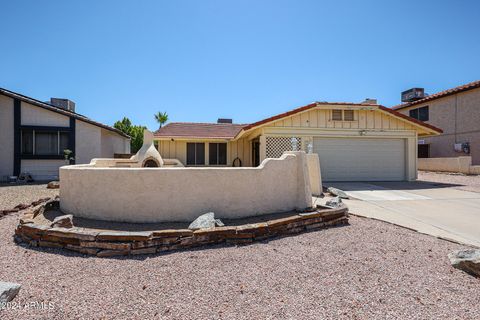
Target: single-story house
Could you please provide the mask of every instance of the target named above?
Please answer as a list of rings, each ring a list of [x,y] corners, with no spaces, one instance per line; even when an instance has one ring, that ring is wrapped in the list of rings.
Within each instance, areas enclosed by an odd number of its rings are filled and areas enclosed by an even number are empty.
[[[480,81],[476,81],[453,88],[449,89],[430,95],[426,95],[423,88],[413,88],[402,93],[402,104],[392,107],[392,109],[404,114],[440,128],[444,131],[442,134],[437,136],[419,139],[419,158],[426,158],[471,156],[473,164],[480,166]]]
[[[187,166],[257,166],[266,158],[278,157],[285,151],[305,150],[319,155],[323,181],[392,181],[413,180],[417,179],[417,142],[419,137],[438,135],[442,130],[380,105],[374,100],[367,100],[363,103],[339,103],[317,102],[250,124],[233,124],[230,119],[219,119],[218,123],[170,123],[159,129],[154,135],[160,154],[165,158],[176,158]]]
[[[1,88],[0,90],[0,180],[6,181],[9,176],[18,176],[22,173],[28,173],[36,180],[48,180],[58,178],[58,168],[66,164],[64,149],[72,151],[73,162],[78,164],[89,163],[92,158],[103,157],[113,157],[115,153],[130,153],[130,137],[115,128],[97,122],[75,112],[75,104],[67,99],[52,98],[49,103],[41,101]]]

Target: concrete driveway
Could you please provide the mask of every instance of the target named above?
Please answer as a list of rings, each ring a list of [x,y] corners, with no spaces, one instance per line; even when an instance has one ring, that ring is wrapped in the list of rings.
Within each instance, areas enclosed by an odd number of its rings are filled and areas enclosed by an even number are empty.
[[[415,230],[419,232],[475,246],[480,247],[480,193],[473,192],[456,189],[456,185],[417,181],[418,182],[387,182],[361,183],[357,182],[345,183],[326,183],[327,186],[333,186],[345,191],[352,199],[344,200],[352,214],[382,220]]]

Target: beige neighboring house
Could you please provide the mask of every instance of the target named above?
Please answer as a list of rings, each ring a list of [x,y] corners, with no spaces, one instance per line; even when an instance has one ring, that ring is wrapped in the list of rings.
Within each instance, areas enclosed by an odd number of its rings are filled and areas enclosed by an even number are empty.
[[[413,180],[417,179],[417,141],[441,133],[440,129],[411,118],[366,99],[366,103],[339,103],[317,102],[250,124],[233,124],[231,119],[221,119],[216,123],[169,123],[155,133],[155,138],[159,152],[165,158],[175,158],[187,166],[258,166],[264,159],[280,157],[284,151],[304,150],[319,155],[322,177],[323,181],[392,181]]]
[[[49,180],[58,178],[59,172],[59,167],[66,164],[63,150],[68,149],[72,151],[75,159],[72,163],[80,164],[89,163],[92,158],[100,158],[113,157],[115,153],[130,153],[130,137],[115,128],[99,123],[75,112],[75,105],[71,100],[53,98],[47,103],[4,89],[0,88],[0,181],[5,181],[10,176],[17,176],[21,173],[30,173],[35,180]]]
[[[472,156],[472,164],[480,164],[480,81],[475,81],[470,83],[434,94],[426,96],[423,93],[423,88],[415,88],[405,92],[407,94],[416,90],[419,94],[401,100],[413,100],[393,107],[394,110],[442,129],[443,133],[437,136],[419,139],[419,158],[426,158]]]

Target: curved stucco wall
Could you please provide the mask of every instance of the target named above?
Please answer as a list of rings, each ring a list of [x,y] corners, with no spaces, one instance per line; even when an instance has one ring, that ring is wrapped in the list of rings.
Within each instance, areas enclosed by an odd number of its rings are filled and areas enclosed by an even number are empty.
[[[312,205],[310,184],[305,152],[288,152],[278,159],[266,159],[259,167],[253,168],[102,168],[83,165],[65,166],[60,169],[60,189],[61,209],[76,216],[113,221],[141,222],[192,221],[201,214],[212,211],[220,218],[236,218],[308,208]]]

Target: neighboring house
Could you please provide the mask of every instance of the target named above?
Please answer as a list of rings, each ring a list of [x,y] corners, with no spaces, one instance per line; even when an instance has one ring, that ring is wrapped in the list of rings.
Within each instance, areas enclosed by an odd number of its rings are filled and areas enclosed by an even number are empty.
[[[471,155],[473,164],[480,164],[480,81],[476,81],[464,85],[427,96],[423,95],[423,88],[413,88],[420,93],[416,96],[401,100],[414,100],[391,108],[404,114],[440,128],[444,131],[442,135],[419,140],[419,157],[425,158],[432,157],[456,157],[460,156]]]
[[[317,102],[247,125],[233,124],[227,119],[220,119],[219,123],[171,123],[157,130],[155,136],[160,154],[165,158],[176,158],[187,166],[257,166],[266,158],[279,157],[284,151],[297,150],[318,153],[321,165],[322,177],[324,181],[390,181],[413,180],[417,178],[417,137],[433,136],[443,132],[437,128],[406,116],[383,106],[370,103],[338,103]]]
[[[101,157],[113,157],[114,153],[130,153],[130,137],[116,129],[89,119],[75,112],[75,104],[70,100],[52,98],[50,104],[4,89],[0,88],[0,180],[5,180],[10,176],[17,176],[21,173],[28,172],[37,180],[48,180],[58,177],[58,168],[66,164],[64,153],[65,148],[71,150],[75,159],[73,162],[78,164],[89,163],[92,158]]]

